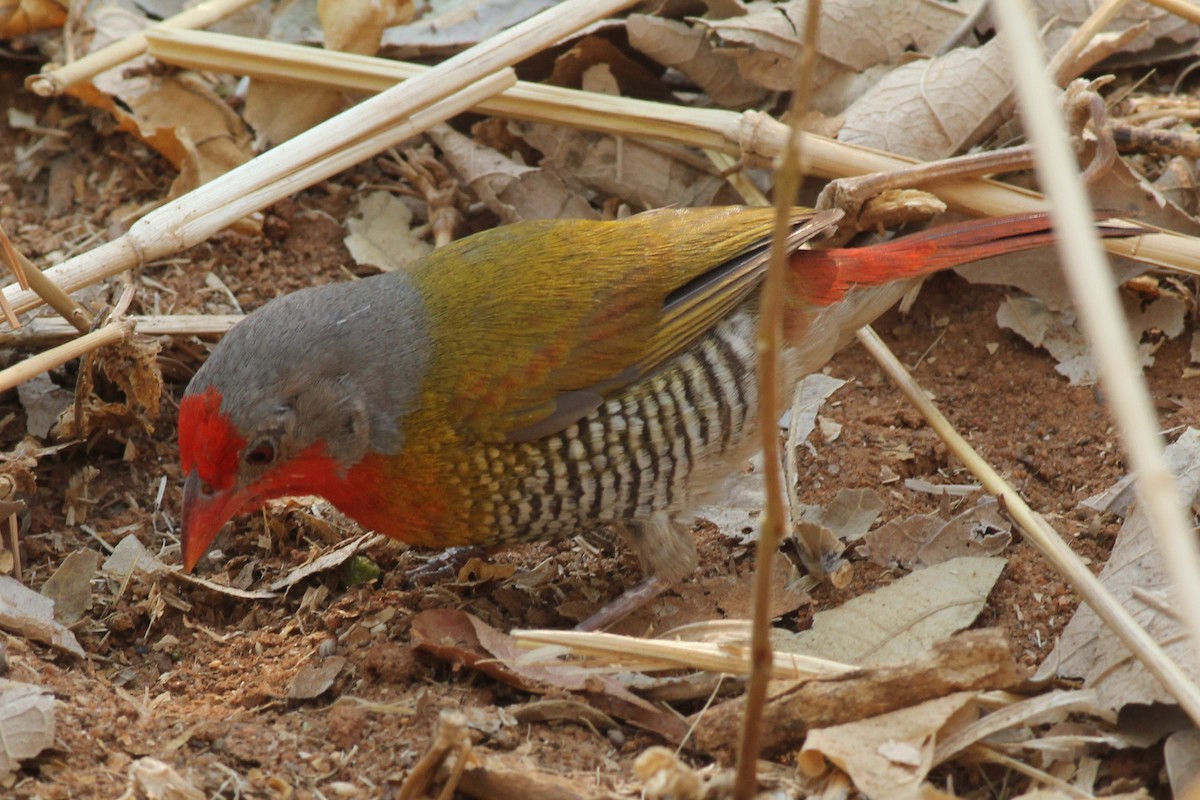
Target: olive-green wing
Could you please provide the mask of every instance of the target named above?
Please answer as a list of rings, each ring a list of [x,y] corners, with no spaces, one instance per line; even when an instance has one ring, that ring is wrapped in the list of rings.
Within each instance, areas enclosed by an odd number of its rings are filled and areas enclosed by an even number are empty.
[[[647,375],[694,342],[747,297],[764,275],[774,217],[773,209],[732,207],[652,211],[619,221],[539,221],[498,228],[440,249],[415,273],[428,307],[435,354],[427,381],[427,398],[450,405],[474,436],[487,441],[530,441],[560,431],[598,407],[607,397]],[[835,224],[840,213],[797,210],[793,216],[792,249]]]

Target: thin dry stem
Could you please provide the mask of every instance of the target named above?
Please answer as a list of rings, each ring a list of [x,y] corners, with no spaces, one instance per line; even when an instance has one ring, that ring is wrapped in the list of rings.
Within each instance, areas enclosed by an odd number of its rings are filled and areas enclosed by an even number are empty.
[[[16,276],[19,284],[24,289],[34,291],[80,333],[86,333],[91,330],[93,321],[92,315],[64,291],[53,281],[47,278],[36,265],[14,247],[1,226],[0,229],[0,258]],[[20,325],[6,303],[0,302],[11,326],[15,328]]]
[[[922,415],[930,426],[961,462],[990,493],[1001,497],[1008,514],[1022,529],[1024,535],[1060,573],[1080,596],[1148,669],[1157,676],[1167,690],[1193,718],[1200,712],[1200,690],[1137,622],[1044,518],[1032,510],[1014,488],[1005,481],[954,428],[881,339],[869,327],[858,331],[859,340]]]
[[[1063,87],[1076,76],[1075,62],[1095,36],[1128,4],[1129,0],[1107,0],[1101,6],[1094,10],[1081,26],[1077,28],[1068,40],[1055,54],[1048,67],[1048,71],[1057,86]]]
[[[1039,179],[1052,203],[1050,213],[1059,234],[1056,244],[1078,312],[1088,336],[1133,473],[1137,475],[1137,492],[1172,584],[1181,617],[1191,635],[1194,652],[1200,653],[1200,548],[1194,536],[1186,507],[1181,504],[1175,480],[1164,461],[1162,441],[1150,395],[1137,363],[1124,316],[1108,279],[1110,274],[1093,222],[1094,217],[1073,159],[1068,134],[1054,103],[1051,87],[1043,71],[1040,42],[1028,5],[1011,0],[997,4],[995,10],[1007,36],[1003,37],[1016,73],[1027,132],[1036,149]],[[1183,708],[1195,721],[1200,722],[1200,707],[1189,697]]]
[[[1024,762],[1001,753],[993,748],[979,744],[975,744],[967,751],[977,759],[981,761],[994,763],[1024,775],[1039,783],[1073,797],[1083,800],[1091,800],[1095,796],[1084,791],[1064,780]]]
[[[145,53],[147,45],[146,30],[115,42],[71,63],[29,78],[26,83],[27,87],[39,96],[48,97],[60,94],[72,85],[94,78],[98,74]],[[207,0],[157,24],[154,28],[192,28],[205,27],[255,4],[258,0]]]
[[[237,314],[220,315],[135,315],[128,317],[137,327],[139,333],[150,336],[215,336],[225,333],[245,316]],[[55,317],[43,317],[32,320],[15,332],[0,331],[0,345],[28,345],[59,341],[77,335],[78,329],[66,320]]]
[[[122,341],[128,337],[133,329],[133,324],[127,323],[108,325],[64,344],[38,354],[0,372],[0,391],[6,391],[38,375],[99,348]]]
[[[765,503],[756,550],[751,619],[750,670],[744,717],[735,770],[733,793],[735,800],[753,800],[757,786],[757,764],[763,739],[761,725],[772,669],[773,653],[770,640],[771,561],[783,538],[788,519],[778,433],[773,422],[780,417],[780,349],[783,337],[784,296],[791,217],[803,180],[803,135],[798,123],[809,109],[821,8],[820,0],[809,0],[805,21],[803,46],[797,83],[790,111],[793,124],[775,186],[775,220],[769,265],[762,289],[757,337],[759,401],[758,417],[763,458]],[[808,543],[813,566],[821,563],[820,539]]]

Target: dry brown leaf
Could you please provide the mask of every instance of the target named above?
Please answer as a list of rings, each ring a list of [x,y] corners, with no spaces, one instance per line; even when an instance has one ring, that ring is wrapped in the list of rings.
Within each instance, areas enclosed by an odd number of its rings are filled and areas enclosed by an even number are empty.
[[[1135,476],[1128,474],[1110,487],[1080,502],[1079,506],[1105,514],[1112,514],[1121,518],[1127,517],[1136,499]]]
[[[0,41],[22,37],[38,31],[61,27],[67,19],[67,8],[65,3],[54,0],[0,0]]]
[[[389,58],[408,60],[453,54],[478,43],[514,25],[555,4],[559,0],[466,0],[462,2],[446,2],[442,0],[434,0],[427,4],[431,10],[413,23],[388,29],[384,32],[380,46]]]
[[[642,636],[664,631],[684,625],[716,619],[734,620],[750,618],[754,570],[747,566],[737,573],[701,578],[684,582],[633,612],[612,627],[611,632]],[[808,593],[797,584],[799,574],[790,561],[780,553],[771,560],[771,601],[767,615],[774,620],[812,602]],[[595,603],[580,607],[578,619],[582,620],[596,610]],[[558,612],[573,616],[561,605]]]
[[[656,208],[668,206],[704,206],[736,203],[736,198],[724,179],[674,157],[659,149],[648,147],[630,139],[620,139],[602,134],[547,125],[513,121],[509,127],[544,155],[540,167],[558,174],[569,187],[581,184],[606,195],[612,195],[639,208]]]
[[[863,537],[881,513],[883,506],[883,501],[873,489],[866,488],[840,489],[831,502],[814,517],[808,517],[811,521],[816,522],[829,529],[834,536],[844,541],[855,541]]]
[[[888,568],[899,566],[910,570],[920,566],[927,566],[964,556],[994,556],[1004,551],[1011,541],[1011,524],[999,513],[998,504],[994,498],[989,497],[946,521],[935,515],[915,515],[902,520],[892,521],[867,534],[864,540],[863,552],[872,562]]]
[[[385,29],[393,25],[402,25],[411,21],[414,15],[413,0],[317,0],[318,13],[324,33],[324,45],[326,49],[372,56],[378,51],[382,34]]]
[[[249,160],[252,156],[251,137],[244,123],[208,85],[194,73],[184,72],[166,76],[135,72],[127,78],[124,66],[98,76],[92,84],[76,84],[66,91],[87,103],[107,112],[116,120],[118,129],[136,136],[159,152],[179,170],[180,174],[172,186],[171,196],[176,197]]]
[[[1197,179],[1195,158],[1180,156],[1174,156],[1164,166],[1162,172],[1152,183],[1154,189],[1185,214],[1194,218],[1200,209],[1200,183]]]
[[[1057,690],[1031,696],[995,710],[976,721],[941,739],[934,754],[934,765],[945,763],[975,743],[994,737],[1002,731],[1027,730],[1034,727],[1061,726],[1069,715],[1091,715],[1105,720],[1108,725],[1116,721],[1115,715],[1109,715],[1096,706],[1096,693],[1091,690]],[[1069,749],[1066,760],[1074,760],[1083,754],[1088,742],[1084,740],[1079,742],[1078,752]],[[1061,727],[1053,727],[1045,735],[1062,735],[1067,732]],[[1009,741],[1021,741],[1019,736],[1007,737]],[[1091,727],[1086,727],[1088,734],[1096,733]],[[1041,746],[1047,744],[1044,736],[1040,741]],[[1043,753],[1049,748],[1043,747]]]
[[[149,552],[135,535],[126,535],[120,540],[106,559],[100,569],[104,575],[119,584],[125,584],[134,573],[152,575],[158,575],[166,572],[170,569],[155,556]]]
[[[599,215],[580,194],[569,189],[558,175],[539,168],[519,164],[493,149],[480,145],[445,125],[438,125],[427,133],[442,152],[446,160],[484,203],[506,224],[529,219],[598,219]]]
[[[1181,17],[1147,2],[1125,3],[1103,30],[1115,33],[1147,22],[1147,28],[1144,34],[1124,46],[1121,52],[1132,53],[1148,49],[1160,40],[1190,43],[1200,38],[1200,28]],[[1047,40],[1051,45],[1051,49],[1068,38],[1093,12],[1095,7],[1088,3],[1077,0],[1041,0],[1031,6],[1036,12],[1040,26],[1046,26]]]
[[[1006,564],[1005,559],[964,557],[951,560],[911,574],[879,589],[851,600],[841,606],[815,613],[811,629],[776,641],[776,649],[866,666],[900,663],[921,657],[937,641],[972,624],[986,603],[988,595]]]
[[[256,142],[260,147],[285,141],[338,113],[350,104],[352,98],[337,90],[259,80],[252,81],[247,92],[243,116],[256,132]],[[413,18],[412,0],[319,0],[317,6],[325,49],[372,56],[378,51],[384,30],[392,25],[403,25]],[[299,21],[291,15],[302,17],[311,9],[305,4],[295,3],[280,12],[281,18],[274,21],[269,38],[279,40],[298,26]]]
[[[26,413],[26,429],[29,434],[44,439],[62,414],[73,402],[74,395],[71,391],[55,384],[48,374],[44,373],[17,385],[18,398]]]
[[[54,601],[54,616],[59,622],[69,626],[80,620],[92,606],[91,582],[99,567],[101,557],[99,553],[89,548],[70,553],[42,586],[41,593]]]
[[[611,678],[595,675],[565,664],[532,664],[520,659],[527,652],[521,650],[513,639],[465,612],[447,609],[435,609],[422,612],[414,617],[411,624],[414,646],[452,663],[473,668],[522,690],[542,694],[568,692],[611,716],[618,717],[635,726],[656,732],[671,741],[681,741],[687,729],[680,719],[637,697]]]
[[[127,790],[120,800],[196,800],[204,800],[206,794],[192,785],[191,781],[178,774],[171,766],[156,759],[144,756],[129,764]]]
[[[1166,653],[1194,680],[1200,679],[1200,666],[1184,628],[1172,611],[1170,584],[1143,510],[1136,506],[1119,532],[1108,561],[1100,575],[1100,580],[1142,627],[1160,643]],[[1085,687],[1097,689],[1103,709],[1118,710],[1129,704],[1175,703],[1162,685],[1094,613],[1088,606],[1082,604],[1063,632],[1058,644],[1039,670],[1039,677],[1083,678]],[[1190,428],[1165,450],[1167,463],[1176,475],[1181,496],[1189,507],[1200,490],[1200,431]]]
[[[1068,378],[1072,385],[1091,386],[1098,380],[1089,342],[1078,326],[1077,314],[1072,307],[1056,312],[1040,299],[1032,297],[1016,297],[1004,300],[997,313],[997,324],[1023,337],[1032,345],[1046,349],[1057,362],[1056,371]],[[1181,299],[1164,295],[1144,306],[1133,296],[1123,294],[1122,298],[1130,324],[1130,333],[1136,341],[1148,330],[1155,329],[1170,339],[1183,333],[1187,306]],[[1148,342],[1138,342],[1137,349],[1140,367],[1146,368],[1153,365],[1155,344]]]
[[[602,35],[587,35],[572,44],[570,48],[555,59],[553,70],[546,80],[549,84],[605,94],[634,96],[649,100],[670,101],[673,97],[657,73],[647,68],[646,64]]]
[[[813,84],[816,88],[815,107],[827,113],[837,113],[883,74],[869,72],[870,68],[893,63],[910,51],[929,52],[940,46],[962,23],[964,11],[952,5],[911,0],[880,3],[873,0],[834,0],[824,3]],[[791,91],[794,87],[806,6],[803,0],[782,3],[762,2],[747,3],[748,14],[717,20],[698,20],[735,54],[739,70],[746,80],[775,91]]]
[[[339,567],[359,552],[387,541],[385,536],[368,532],[353,538],[341,541],[330,551],[292,570],[286,575],[270,584],[268,588],[272,592],[287,589],[312,575],[331,570]]]
[[[306,664],[299,669],[292,678],[287,693],[287,698],[306,700],[318,697],[330,688],[347,663],[347,659],[341,656],[334,656]]]
[[[80,658],[84,658],[85,654],[73,633],[54,619],[54,602],[8,576],[0,576],[0,628],[36,641],[51,645]]]
[[[55,700],[50,692],[39,686],[0,678],[0,778],[7,777],[20,768],[20,762],[34,757],[47,748],[54,746],[55,726]]]
[[[1174,733],[1167,738],[1164,748],[1164,756],[1173,798],[1190,798],[1195,795],[1188,793],[1200,790],[1200,730],[1193,728]]]
[[[808,735],[800,754],[800,768],[810,774],[822,772],[826,758],[849,775],[857,788],[869,797],[884,797],[906,800],[919,798],[921,784],[933,765],[933,756],[939,738],[973,720],[977,712],[974,692],[961,692],[927,701],[918,705],[843,725],[812,730]]]
[[[350,103],[344,94],[339,92],[309,87],[255,80],[251,82],[246,94],[243,116],[246,121],[255,131],[255,147],[262,149],[284,142],[342,111]]]
[[[432,251],[432,245],[413,233],[411,226],[413,216],[411,207],[390,193],[385,191],[375,191],[359,196],[357,216],[347,218],[346,225],[349,231],[343,241],[357,264],[372,266],[384,272],[403,268],[416,262]]]
[[[704,31],[679,21],[635,13],[627,19],[625,28],[631,45],[665,66],[677,69],[696,82],[714,102],[725,108],[741,109],[758,106],[769,94],[760,86],[743,77],[730,57],[717,51]]]
[[[926,161],[934,161],[963,152],[995,129],[1004,120],[999,108],[1012,90],[1014,83],[1007,57],[998,39],[978,48],[958,48],[937,58],[909,63],[893,70],[875,84],[845,111],[843,125],[836,137],[841,141],[888,151]]]

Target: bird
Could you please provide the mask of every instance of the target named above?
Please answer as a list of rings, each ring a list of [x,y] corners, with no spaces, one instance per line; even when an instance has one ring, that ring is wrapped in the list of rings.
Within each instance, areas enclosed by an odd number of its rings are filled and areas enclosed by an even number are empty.
[[[364,527],[419,547],[497,546],[570,537],[589,528],[611,525],[633,548],[649,581],[659,588],[687,579],[698,565],[692,530],[695,508],[712,501],[757,447],[758,399],[755,334],[775,215],[773,208],[733,207],[656,209],[618,220],[534,220],[484,230],[435,250],[410,268],[298,291],[271,300],[232,327],[193,376],[178,407],[178,444],[184,478],[181,541],[182,568],[190,573],[228,520],[281,496],[320,495]],[[1046,213],[1028,213],[942,225],[866,247],[802,249],[802,244],[835,227],[841,212],[795,209],[790,213],[781,361],[784,388],[822,367],[854,334],[896,302],[917,278],[982,258],[1047,245],[1054,239]],[[1130,235],[1130,229],[1101,225],[1104,235]]]

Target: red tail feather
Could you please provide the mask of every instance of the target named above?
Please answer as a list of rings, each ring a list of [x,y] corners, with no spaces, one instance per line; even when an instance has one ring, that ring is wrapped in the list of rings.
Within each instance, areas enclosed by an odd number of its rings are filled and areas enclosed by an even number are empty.
[[[793,296],[819,307],[832,305],[842,299],[854,286],[875,286],[929,274],[994,256],[1046,246],[1053,242],[1054,236],[1048,214],[1037,212],[982,219],[942,226],[884,243],[860,248],[841,248],[822,251],[798,251],[792,257],[789,290]],[[1145,231],[1126,227],[1100,226],[1102,236],[1123,236],[1136,235]],[[1097,217],[1102,220],[1114,215],[1102,212]]]

